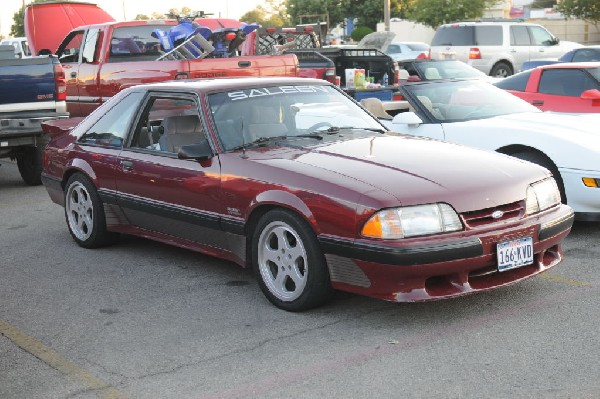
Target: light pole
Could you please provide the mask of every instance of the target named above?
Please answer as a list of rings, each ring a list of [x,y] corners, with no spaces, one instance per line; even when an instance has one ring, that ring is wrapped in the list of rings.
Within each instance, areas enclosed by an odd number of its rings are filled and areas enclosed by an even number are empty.
[[[387,32],[390,31],[390,4],[389,0],[384,0],[384,24],[385,28],[383,29]]]

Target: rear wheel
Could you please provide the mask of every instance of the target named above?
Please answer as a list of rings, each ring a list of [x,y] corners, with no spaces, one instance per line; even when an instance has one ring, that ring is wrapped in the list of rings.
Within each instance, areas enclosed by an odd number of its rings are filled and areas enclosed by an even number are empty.
[[[26,184],[33,186],[41,184],[42,158],[43,146],[39,145],[34,147],[25,147],[22,153],[16,156],[18,169],[22,178]]]
[[[497,77],[501,78],[511,76],[513,73],[512,67],[508,64],[504,62],[498,62],[498,63],[494,65],[490,73],[490,76]]]
[[[301,311],[319,306],[328,301],[333,293],[325,260],[315,235],[306,222],[293,213],[286,210],[272,210],[264,215],[259,221],[255,230],[252,241],[252,255],[253,267],[261,289],[270,302],[282,309],[289,311]]]
[[[567,204],[567,199],[562,178],[555,164],[548,157],[541,153],[533,151],[526,151],[528,152],[523,152],[512,154],[514,157],[531,162],[544,167],[550,171],[555,179],[561,195],[561,199],[563,203]]]
[[[80,173],[76,173],[69,178],[66,185],[65,198],[65,215],[67,224],[70,232],[74,240],[81,246],[85,248],[97,248],[112,243],[118,236],[118,234],[107,231],[103,205],[92,182],[86,177]]]

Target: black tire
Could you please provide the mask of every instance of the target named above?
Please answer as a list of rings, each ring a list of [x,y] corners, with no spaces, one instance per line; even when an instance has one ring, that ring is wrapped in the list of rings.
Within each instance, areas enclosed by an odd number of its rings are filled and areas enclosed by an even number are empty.
[[[42,160],[43,146],[39,145],[34,147],[25,147],[23,151],[16,157],[18,169],[23,180],[27,184],[32,186],[41,185]]]
[[[528,152],[523,152],[512,154],[514,157],[531,162],[544,167],[550,171],[555,179],[560,192],[562,203],[567,204],[567,199],[562,178],[555,164],[548,157],[541,153],[533,151],[526,151]]]
[[[259,220],[252,236],[252,264],[260,287],[264,294],[271,303],[280,308],[287,311],[302,311],[323,305],[330,300],[333,293],[326,262],[314,233],[308,224],[294,213],[281,209],[277,209],[268,212]],[[283,240],[286,245],[282,245]]]
[[[113,243],[118,237],[118,233],[108,232],[106,228],[106,221],[103,204],[98,195],[95,186],[87,177],[80,173],[74,173],[68,180],[65,187],[65,216],[68,228],[71,235],[78,245],[85,248],[98,248]]]
[[[512,66],[507,63],[503,62],[499,62],[495,64],[490,72],[490,76],[497,77],[507,77],[513,75],[513,71]]]

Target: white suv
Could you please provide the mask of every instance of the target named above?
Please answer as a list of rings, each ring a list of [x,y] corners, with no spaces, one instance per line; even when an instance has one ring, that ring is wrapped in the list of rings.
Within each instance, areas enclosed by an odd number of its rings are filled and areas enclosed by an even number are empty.
[[[540,25],[515,21],[506,21],[500,22],[483,21],[479,22],[460,22],[439,26],[431,42],[430,59],[455,59],[465,62],[486,74],[497,77],[509,76],[520,70],[523,62],[543,58],[557,58],[566,52],[582,45],[572,42],[561,41]]]

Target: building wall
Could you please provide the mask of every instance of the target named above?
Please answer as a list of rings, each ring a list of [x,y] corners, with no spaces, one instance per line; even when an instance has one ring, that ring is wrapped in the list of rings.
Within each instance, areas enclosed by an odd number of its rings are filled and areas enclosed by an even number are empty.
[[[569,19],[528,19],[528,22],[531,22],[539,24],[545,27],[561,40],[572,41],[587,45],[592,44],[600,44],[600,25],[597,27],[591,24],[581,20]]]

